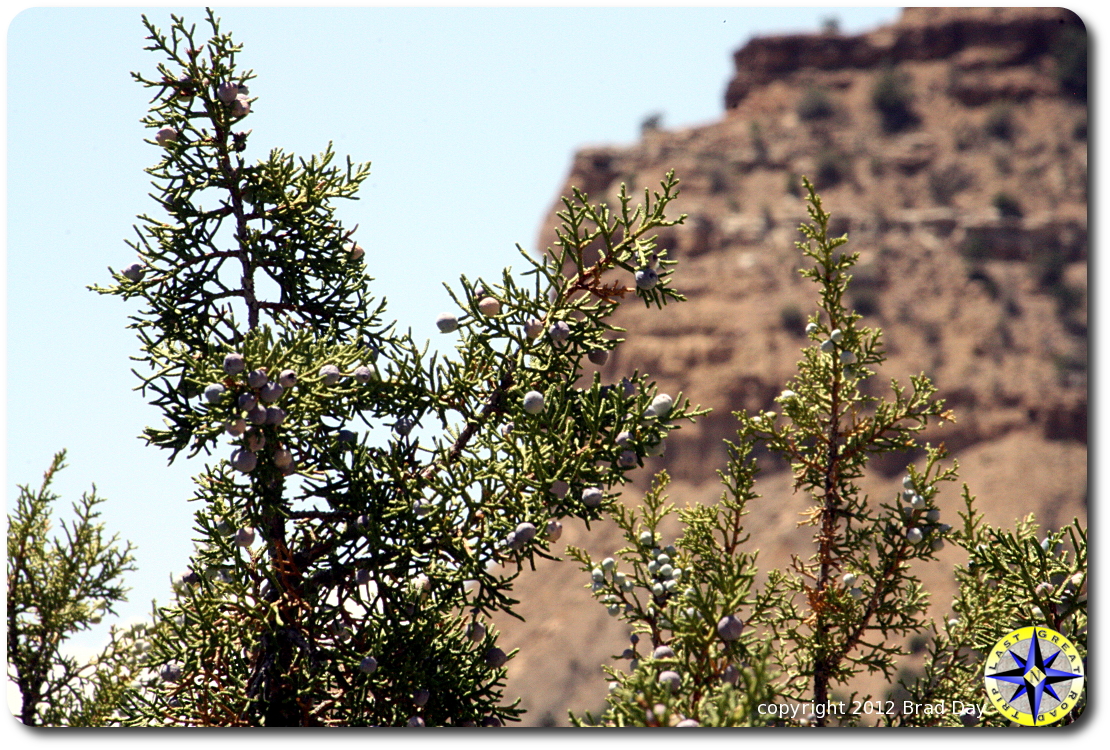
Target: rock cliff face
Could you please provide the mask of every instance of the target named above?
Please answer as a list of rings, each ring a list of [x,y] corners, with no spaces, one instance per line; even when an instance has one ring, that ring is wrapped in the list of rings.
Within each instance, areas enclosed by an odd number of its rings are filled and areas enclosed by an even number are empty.
[[[690,301],[649,316],[633,302],[619,312],[616,322],[628,331],[601,374],[610,383],[635,369],[651,373],[669,393],[682,392],[714,413],[671,435],[665,457],[652,459],[623,497],[636,503],[652,472],[665,468],[673,478],[671,497],[675,502],[713,502],[720,494],[715,471],[726,463],[721,440],[735,434],[734,410],[769,408],[800,357],[806,316],[815,310],[815,286],[798,276],[797,226],[806,219],[799,176],[813,179],[836,226],[861,256],[849,292],[866,325],[882,326],[889,358],[874,387],[924,371],[956,413],[957,422],[928,430],[923,439],[948,446],[991,523],[1002,524],[1032,511],[1050,529],[1086,515],[1087,367],[1087,177],[1086,36],[1076,16],[1061,9],[924,9],[907,9],[897,23],[862,36],[798,35],[754,39],[734,54],[737,71],[725,94],[726,113],[718,123],[682,130],[645,129],[641,141],[629,148],[588,148],[576,155],[564,192],[574,185],[597,199],[613,200],[622,182],[641,194],[672,167],[683,181],[675,208],[690,217],[659,241],[680,262],[673,281]],[[583,575],[565,562],[522,575],[519,591],[527,624],[503,622],[505,645],[526,647],[511,666],[508,694],[523,696],[530,723],[566,723],[566,712],[601,708],[606,681],[596,665],[625,648],[626,630],[590,600]],[[767,459],[750,525],[763,568],[784,564],[791,552],[810,553],[808,529],[795,527],[807,499],[792,495],[786,467]],[[878,460],[864,487],[875,498],[891,497],[913,453]],[[962,558],[950,548],[942,562],[920,572],[934,592],[934,614],[947,612],[949,569]],[[612,527],[567,530],[563,540],[603,554],[622,546]],[[954,488],[940,502],[955,524],[960,501]],[[554,212],[542,225],[540,247],[553,244]]]

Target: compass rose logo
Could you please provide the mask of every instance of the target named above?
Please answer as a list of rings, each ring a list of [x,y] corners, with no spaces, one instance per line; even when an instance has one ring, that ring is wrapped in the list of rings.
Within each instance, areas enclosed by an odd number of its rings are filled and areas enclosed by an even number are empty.
[[[1083,662],[1075,646],[1061,634],[1049,628],[1030,626],[1013,631],[994,645],[986,661],[985,680],[988,697],[1001,714],[1025,726],[1044,726],[1060,720],[1073,709],[1082,693],[1083,681]]]

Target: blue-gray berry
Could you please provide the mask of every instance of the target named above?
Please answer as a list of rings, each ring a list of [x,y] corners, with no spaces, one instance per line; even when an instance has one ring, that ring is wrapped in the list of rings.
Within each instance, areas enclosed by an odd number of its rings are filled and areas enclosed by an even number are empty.
[[[544,536],[547,540],[552,542],[556,541],[561,537],[562,529],[562,523],[556,520],[552,520],[547,523]]]
[[[469,639],[475,642],[478,642],[484,640],[487,630],[482,622],[475,620],[468,624],[466,630],[466,634]]]
[[[250,387],[255,389],[262,388],[268,381],[267,368],[259,368],[248,373],[247,378],[247,382]]]
[[[408,435],[411,431],[414,425],[413,419],[407,417],[403,417],[398,419],[394,426],[394,432],[403,437]]]
[[[430,699],[430,692],[425,689],[418,689],[413,695],[413,703],[418,707],[424,707]]]
[[[635,272],[635,283],[638,288],[644,290],[649,290],[655,287],[659,280],[658,273],[653,269],[649,267],[640,269]]]
[[[653,658],[657,660],[671,658],[675,658],[675,653],[671,647],[665,645],[661,645],[654,650],[653,654]]]
[[[295,371],[291,369],[285,369],[279,374],[278,383],[280,385],[284,388],[290,388],[297,384],[297,376]]]
[[[523,407],[526,412],[533,415],[538,414],[544,410],[544,395],[534,390],[526,393],[523,399]]]
[[[140,281],[145,275],[145,270],[141,263],[133,263],[124,268],[121,273],[124,277],[131,281],[136,282]]]
[[[558,321],[549,328],[548,335],[555,344],[562,344],[570,337],[570,329],[568,324],[564,321]]]
[[[484,315],[489,316],[495,316],[501,313],[501,305],[499,301],[492,297],[484,297],[478,304],[479,311]]]
[[[227,374],[232,375],[241,373],[245,368],[245,361],[243,355],[238,353],[228,353],[223,360],[223,368]]]
[[[361,661],[359,667],[360,671],[368,675],[373,674],[376,670],[378,666],[378,661],[372,656],[366,656]]]
[[[442,313],[437,318],[436,323],[437,327],[441,333],[447,333],[455,331],[458,327],[458,320],[456,316],[449,313]]]
[[[257,398],[251,393],[242,393],[238,398],[237,403],[240,410],[249,412],[255,408],[258,404]]]
[[[267,408],[262,406],[256,406],[247,412],[247,418],[253,425],[261,425],[265,424],[268,418]]]
[[[233,453],[231,463],[237,470],[243,473],[249,473],[257,466],[257,457],[253,452],[241,449]]]
[[[533,318],[528,320],[524,327],[524,333],[528,339],[533,340],[539,337],[543,330],[543,321]]]
[[[739,639],[742,633],[744,626],[744,622],[739,618],[734,615],[729,615],[718,621],[717,630],[719,636],[723,641],[730,642]]]
[[[489,667],[498,668],[504,666],[507,661],[507,656],[503,650],[497,647],[493,647],[486,652],[485,657],[485,662]]]
[[[621,453],[618,459],[618,465],[623,468],[631,468],[637,466],[637,456],[635,452],[630,450],[626,450]]]
[[[594,508],[598,507],[601,503],[603,499],[603,493],[601,489],[596,487],[585,489],[582,494],[582,501],[587,507]]]
[[[368,383],[372,378],[373,372],[369,367],[362,365],[355,369],[353,374],[357,383],[362,384]]]
[[[284,448],[280,448],[274,452],[273,457],[274,465],[281,469],[289,467],[293,462],[293,457],[291,452]]]
[[[280,425],[286,416],[286,411],[278,407],[267,407],[267,424],[274,425]]]
[[[237,545],[244,548],[251,546],[254,542],[256,537],[255,530],[249,527],[239,528],[236,534],[236,541]]]
[[[205,399],[210,403],[214,404],[219,403],[223,396],[226,389],[222,384],[214,383],[209,385],[205,388],[204,395]]]
[[[333,365],[325,365],[319,369],[319,374],[326,386],[332,386],[338,383],[341,377],[341,373],[337,366]]]
[[[356,438],[356,433],[348,429],[340,429],[337,434],[337,438],[340,442],[349,443],[354,442]]]
[[[231,82],[223,82],[218,85],[217,90],[217,96],[224,105],[231,105],[236,99],[240,92],[240,88],[238,84]]]
[[[271,381],[262,386],[259,396],[261,401],[265,403],[273,403],[279,400],[282,396],[284,392],[284,388],[277,383]]]
[[[673,398],[666,393],[655,396],[651,404],[645,412],[644,417],[650,417],[665,418],[670,412],[673,406]]]
[[[251,106],[249,100],[243,95],[239,95],[231,104],[230,110],[232,117],[239,118],[245,117],[251,110]]]
[[[670,670],[665,670],[659,674],[658,681],[670,691],[678,690],[681,684],[681,677],[677,672]]]
[[[608,359],[609,354],[608,351],[600,350],[596,350],[588,353],[588,358],[591,363],[601,366],[606,364]]]

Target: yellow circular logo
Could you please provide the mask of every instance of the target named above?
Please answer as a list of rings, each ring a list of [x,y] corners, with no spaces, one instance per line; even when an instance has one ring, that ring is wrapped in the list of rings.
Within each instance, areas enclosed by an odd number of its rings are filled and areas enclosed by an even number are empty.
[[[1076,705],[1082,693],[1084,675],[1082,659],[1074,644],[1061,634],[1047,627],[1029,626],[1013,631],[995,644],[987,658],[984,678],[988,697],[997,710],[1005,717],[1025,726],[1044,726],[1063,719]]]

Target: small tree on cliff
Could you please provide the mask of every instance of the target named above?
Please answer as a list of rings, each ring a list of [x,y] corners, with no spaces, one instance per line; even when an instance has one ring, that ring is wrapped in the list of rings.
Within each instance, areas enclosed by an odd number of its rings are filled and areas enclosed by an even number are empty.
[[[931,420],[953,420],[924,375],[912,378],[908,389],[893,380],[891,401],[876,398],[866,384],[884,360],[880,330],[859,326],[860,316],[843,304],[857,255],[841,251],[848,238],[828,236],[829,216],[807,179],[810,222],[799,228],[806,240],[796,244],[812,264],[800,272],[819,286],[819,309],[805,329],[812,344],[803,350],[798,372],[776,400],[783,412],[736,413],[740,425],[723,478],[725,492],[718,506],[691,505],[678,512],[684,531],[671,543],[659,536],[658,525],[673,509],[661,495],[668,479],[662,474],[638,510],[613,509],[628,545],[614,557],[597,562],[582,550],[570,550],[590,575],[594,596],[633,627],[633,641],[620,658],[631,660],[630,671],[607,667],[611,679],[607,710],[597,719],[588,715],[576,723],[638,726],[849,725],[877,720],[887,725],[1008,725],[1010,720],[995,711],[985,714],[906,712],[886,694],[876,697],[845,693],[856,675],[878,673],[894,683],[907,635],[932,631],[924,672],[898,686],[912,704],[985,705],[983,658],[1002,637],[1021,626],[1046,625],[1066,636],[1086,657],[1086,531],[1079,521],[1041,541],[1034,518],[1022,519],[1013,533],[986,525],[965,485],[958,519],[950,526],[939,510],[943,484],[956,480],[956,465],[946,466],[944,448],[925,445],[923,464],[908,466],[901,491],[877,506],[857,486],[872,456],[919,447],[914,437]],[[748,503],[757,500],[755,447],[761,445],[791,465],[795,490],[812,504],[798,509],[814,530],[812,551],[798,551],[789,569],[768,571],[764,585],[756,585],[758,542],[743,525]],[[954,572],[960,589],[947,618],[929,623],[924,616],[929,600],[913,565],[931,561],[947,541],[969,551],[969,563]],[[767,707],[808,707],[801,714],[781,716]],[[1083,701],[1063,721],[1072,722],[1083,712]],[[828,704],[844,701],[844,711],[827,711]]]
[[[124,723],[180,725],[498,725],[521,712],[501,699],[506,655],[483,620],[496,610],[512,612],[512,579],[536,556],[546,556],[566,516],[596,520],[613,504],[610,493],[680,419],[696,415],[680,398],[654,398],[654,385],[635,373],[619,384],[579,386],[583,357],[602,363],[618,341],[606,319],[630,293],[657,307],[682,299],[670,286],[670,259],[655,250],[654,230],[676,224],[664,212],[677,193],[673,174],[638,207],[622,192],[619,206],[591,205],[581,192],[565,200],[557,247],[519,277],[463,281],[451,295],[460,309],[436,320],[442,333],[458,336],[457,359],[441,359],[396,330],[367,291],[367,261],[354,233],[335,216],[333,200],[354,197],[369,165],[335,165],[332,150],[303,160],[276,150],[254,164],[247,161],[250,134],[242,122],[256,108],[251,73],[239,67],[241,51],[209,11],[210,38],[205,41],[178,16],[166,35],[144,18],[152,50],[166,57],[156,76],[134,75],[155,94],[145,122],[161,155],[151,173],[160,215],[141,216],[134,248],[140,257],[97,291],[141,303],[131,326],[141,339],[142,391],[162,413],[165,425],[146,429],[146,441],[171,453],[216,457],[197,479],[196,553],[171,605],[160,610],[150,657],[153,674],[121,707]],[[617,438],[665,400],[671,421],[651,423],[631,445]],[[585,247],[601,248],[599,261],[587,267],[582,259]]]

